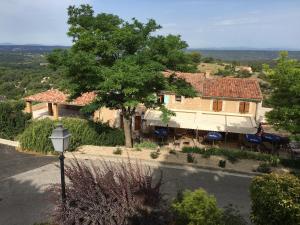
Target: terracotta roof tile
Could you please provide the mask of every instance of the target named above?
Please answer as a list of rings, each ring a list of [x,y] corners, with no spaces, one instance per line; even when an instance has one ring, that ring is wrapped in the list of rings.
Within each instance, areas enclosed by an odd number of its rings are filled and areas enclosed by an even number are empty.
[[[180,72],[166,71],[162,74],[167,77],[168,77],[174,74],[179,78],[180,78],[184,79],[194,87],[197,92],[201,93],[203,88],[202,85],[203,85],[203,81],[205,78],[205,74],[203,73],[186,73]]]
[[[84,93],[73,101],[72,104],[82,106],[86,105],[92,102],[93,102],[93,101],[96,97],[97,96],[95,92],[88,92]]]
[[[262,96],[258,82],[254,79],[248,78],[206,78],[204,73],[185,73],[169,71],[163,72],[164,76],[168,77],[173,74],[177,75],[176,76],[184,79],[192,85],[198,93],[202,94],[203,97],[211,97],[230,98],[249,99],[262,100]]]
[[[63,92],[56,89],[51,89],[44,92],[38,93],[37,94],[25,97],[24,100],[28,101],[43,102],[55,103],[66,104],[82,106],[86,105],[90,103],[95,99],[96,95],[94,92],[90,92],[84,93],[80,96],[72,101],[73,102],[68,102],[69,95],[64,93]]]
[[[203,86],[203,94],[202,92],[203,97],[220,97],[231,98],[250,99],[254,99],[261,100],[262,96],[258,82],[254,79],[244,78],[214,78],[212,79],[205,79]]]

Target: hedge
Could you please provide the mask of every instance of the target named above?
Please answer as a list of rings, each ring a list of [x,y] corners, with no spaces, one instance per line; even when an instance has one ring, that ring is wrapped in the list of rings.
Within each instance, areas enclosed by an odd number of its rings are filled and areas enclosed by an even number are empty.
[[[23,112],[24,106],[24,102],[18,101],[5,101],[1,102],[0,100],[0,138],[8,139],[13,140],[21,133],[22,133],[30,119],[30,115]]]
[[[124,143],[124,135],[122,131],[118,129],[111,128],[106,125],[99,123],[94,123],[83,119],[73,118],[65,118],[61,121],[63,126],[68,129],[71,134],[71,137],[68,151],[74,151],[78,147],[82,145],[104,145],[108,146],[123,145]],[[55,122],[47,118],[42,120],[36,120],[31,123],[20,136],[19,140],[22,149],[25,150],[35,151],[45,153],[53,151],[53,147],[51,141],[49,137],[55,127]]]

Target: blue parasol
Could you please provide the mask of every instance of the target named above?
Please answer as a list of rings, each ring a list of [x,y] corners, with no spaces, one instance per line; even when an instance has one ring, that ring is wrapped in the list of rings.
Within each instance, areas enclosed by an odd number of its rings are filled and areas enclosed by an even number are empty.
[[[262,136],[262,141],[263,141],[271,143],[279,143],[281,141],[281,137],[277,135],[269,133],[263,133]]]
[[[262,142],[262,138],[261,137],[254,134],[246,134],[245,136],[246,140],[250,143],[256,144],[260,144]]]
[[[209,132],[206,137],[206,139],[210,140],[211,141],[217,141],[222,140],[222,134],[218,133],[219,132]]]
[[[155,135],[160,138],[164,138],[168,136],[168,132],[166,128],[159,128],[161,129],[156,129],[154,132]]]

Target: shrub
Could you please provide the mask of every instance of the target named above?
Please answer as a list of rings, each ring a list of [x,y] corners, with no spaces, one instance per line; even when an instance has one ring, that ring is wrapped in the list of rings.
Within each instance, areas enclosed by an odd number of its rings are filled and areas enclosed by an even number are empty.
[[[55,127],[53,122],[49,119],[43,119],[45,120],[40,120],[34,121],[29,125],[21,135],[19,139],[21,148],[24,150],[28,150],[35,151],[43,153],[51,152],[54,150],[50,139],[49,138],[54,128]]]
[[[268,154],[263,154],[263,153],[247,151],[235,150],[231,150],[215,148],[206,149],[197,147],[183,147],[182,152],[188,153],[192,153],[201,154],[205,156],[217,155],[221,156],[225,156],[228,160],[232,162],[236,162],[239,159],[251,159],[255,160],[273,162],[275,165],[275,162],[279,163],[279,157]]]
[[[154,149],[155,149],[159,146],[155,143],[150,141],[144,141],[138,144],[135,144],[135,147],[138,148]]]
[[[257,172],[266,173],[271,173],[272,169],[271,171],[271,167],[269,163],[263,162],[264,163],[260,163],[256,170]]]
[[[226,160],[220,160],[218,164],[219,167],[224,168],[226,167]]]
[[[276,174],[272,173],[266,175],[255,177],[252,181],[250,188],[252,206],[251,219],[254,224],[261,225],[293,225],[300,224],[300,180],[296,177],[292,175],[286,174]]]
[[[124,145],[125,141],[125,138],[123,130],[115,128],[111,128],[108,124],[97,122],[98,123],[90,122],[89,121],[89,125],[93,128],[94,128],[98,135],[97,142],[98,145],[109,146],[111,146]]]
[[[122,149],[118,147],[119,148],[116,148],[113,152],[113,154],[120,155],[122,154]]]
[[[68,150],[73,151],[78,147],[82,145],[105,145],[109,146],[118,145],[122,145],[124,141],[123,133],[116,129],[108,128],[107,126],[99,124],[95,124],[86,120],[82,119],[74,118],[65,118],[61,121],[63,126],[68,129],[71,134],[71,136]],[[22,149],[36,151],[45,153],[53,151],[53,147],[49,138],[52,132],[55,127],[55,122],[49,119],[45,119],[41,120],[36,120],[31,123],[25,130],[20,137],[19,141]]]
[[[30,118],[30,115],[28,114],[23,113],[24,106],[24,102],[13,101],[9,101],[1,102],[0,100],[0,138],[3,138],[13,140],[21,133],[23,132]]]
[[[151,158],[154,159],[158,158],[159,157],[159,153],[157,152],[151,152],[150,155]]]
[[[177,155],[177,154],[176,150],[172,149],[170,151],[169,149],[169,154],[172,154]]]
[[[187,190],[173,202],[172,207],[175,217],[175,225],[215,225],[220,224],[222,212],[217,206],[215,197],[209,195],[202,189],[198,189],[193,192]]]
[[[100,164],[91,166],[82,162],[74,161],[66,166],[65,173],[70,182],[66,183],[66,204],[62,203],[60,197],[60,185],[52,186],[51,190],[55,198],[55,207],[53,215],[53,220],[54,224],[80,224],[127,225],[133,225],[168,224],[167,220],[169,217],[167,212],[160,192],[161,182],[161,177],[158,177],[157,183],[153,181],[152,172],[149,168],[146,168],[137,163],[133,165],[130,161],[127,163],[113,164],[100,161]]]
[[[195,163],[196,162],[195,159],[194,155],[192,153],[188,153],[187,156],[187,162],[190,163]]]
[[[246,220],[241,216],[239,210],[235,207],[231,206],[233,205],[229,205],[225,207],[223,213],[222,211],[221,225],[246,225],[248,224]]]

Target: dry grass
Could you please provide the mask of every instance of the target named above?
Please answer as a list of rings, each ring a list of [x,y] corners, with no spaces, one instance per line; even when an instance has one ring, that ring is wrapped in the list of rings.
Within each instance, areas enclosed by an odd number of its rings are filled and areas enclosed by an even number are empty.
[[[216,63],[200,63],[198,66],[198,70],[201,72],[211,71],[211,73],[212,75],[216,73],[219,69],[223,69],[225,68],[225,64],[221,65],[220,65]]]

